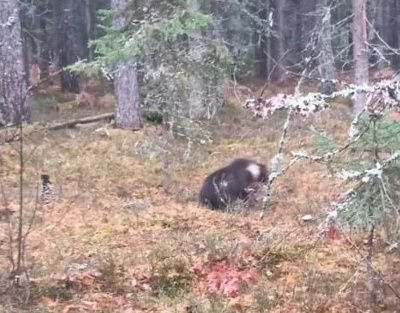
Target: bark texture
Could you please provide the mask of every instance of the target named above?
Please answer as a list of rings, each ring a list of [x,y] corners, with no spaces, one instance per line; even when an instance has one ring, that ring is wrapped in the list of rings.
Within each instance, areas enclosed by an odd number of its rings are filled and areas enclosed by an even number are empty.
[[[277,17],[278,21],[277,22],[277,29],[278,37],[276,41],[276,60],[279,64],[276,70],[277,76],[276,78],[280,81],[284,79],[286,69],[287,61],[285,56],[286,52],[286,40],[285,31],[286,33],[285,26],[285,18],[286,0],[276,0]]]
[[[142,124],[139,112],[139,93],[136,68],[133,64],[124,64],[119,66],[118,72],[115,81],[115,90],[117,102],[116,105],[116,128],[136,130],[142,128]]]
[[[116,116],[115,123],[117,128],[135,130],[142,128],[142,125],[139,107],[139,89],[137,77],[137,73],[135,64],[127,62],[121,62],[118,68],[114,83],[115,87],[116,100]],[[113,10],[117,12],[117,15],[113,22],[113,26],[117,29],[126,26],[127,20],[124,15],[124,11],[130,1],[124,0],[112,0],[111,5]]]
[[[335,64],[333,51],[332,46],[331,9],[328,5],[328,0],[322,0],[319,7],[319,12],[321,19],[320,24],[321,28],[320,31],[319,46],[320,50],[319,65],[319,70],[320,76],[322,80],[318,87],[319,91],[324,94],[332,94],[335,90],[335,86],[333,82],[335,78]]]
[[[26,77],[24,62],[24,57],[21,33],[21,27],[19,15],[19,9],[17,0],[2,0],[0,3],[0,125],[17,124],[30,119],[30,112],[26,102],[27,86],[25,77]]]
[[[355,83],[358,85],[363,85],[368,83],[368,70],[369,66],[368,59],[367,34],[366,16],[366,12],[367,0],[352,0],[352,8],[354,17],[353,24],[353,47],[354,67]],[[364,94],[360,93],[355,96],[354,109],[355,113],[361,112],[365,105],[366,98]]]
[[[88,38],[86,30],[86,7],[84,1],[66,0],[55,0],[56,4],[54,10],[56,26],[55,39],[55,50],[58,67],[61,69],[78,61],[87,58],[88,54],[88,50],[87,46]],[[68,71],[63,71],[61,74],[61,82],[62,90],[75,93],[79,93],[80,92],[78,76]]]
[[[194,73],[192,73],[191,78],[191,86],[189,98],[189,119],[196,119],[201,117],[206,113],[206,108],[203,102],[203,98],[205,98],[205,85],[203,79]],[[197,62],[201,62],[203,55],[201,47],[201,42],[202,38],[200,34],[194,34],[190,36],[189,41],[190,57]],[[194,11],[200,11],[200,5],[198,0],[189,0],[189,7]]]

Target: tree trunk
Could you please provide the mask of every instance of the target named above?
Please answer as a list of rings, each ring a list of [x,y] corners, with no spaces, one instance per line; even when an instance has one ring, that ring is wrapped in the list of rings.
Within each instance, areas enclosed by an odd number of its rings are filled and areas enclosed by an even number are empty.
[[[51,42],[49,39],[48,25],[48,21],[50,18],[48,10],[50,8],[42,7],[40,11],[40,32],[41,44],[39,56],[40,79],[46,79],[49,75],[49,69],[51,61]]]
[[[390,20],[390,1],[384,0],[376,0],[375,2],[370,4],[371,19],[370,22],[375,30],[368,33],[368,42],[371,43],[374,48],[371,52],[373,61],[373,65],[380,69],[380,70],[390,66],[390,59],[388,56],[390,53],[384,43],[389,43],[389,39],[388,32],[390,29],[386,26]]]
[[[139,112],[139,89],[135,65],[127,63],[119,66],[115,80],[115,90],[117,103],[116,104],[116,128],[125,129],[137,130],[142,128],[141,118]]]
[[[390,13],[391,13],[389,19],[390,22],[388,26],[389,26],[390,31],[391,35],[391,40],[389,40],[389,44],[392,48],[396,49],[400,49],[400,34],[399,30],[400,26],[400,18],[399,20],[400,12],[400,4],[398,0],[392,0],[391,2]],[[395,68],[399,69],[400,67],[400,57],[399,53],[392,55],[392,64]]]
[[[93,27],[92,15],[93,11],[93,1],[88,0],[84,0],[85,4],[85,9],[86,31],[88,39],[88,40],[92,39]],[[94,52],[93,48],[91,49],[89,49],[89,60],[92,60],[93,58],[93,52]]]
[[[305,26],[304,18],[309,12],[306,11],[305,5],[302,0],[294,3],[293,8],[295,12],[295,23],[294,38],[294,42],[293,47],[294,45],[295,59],[295,63],[299,64],[303,61],[302,59],[303,55],[303,51],[307,42],[303,37],[308,30]],[[308,19],[311,19],[311,16],[308,16]]]
[[[206,112],[206,108],[203,102],[203,98],[205,97],[205,85],[203,79],[196,73],[191,73],[191,86],[189,98],[189,119],[197,119],[203,116]],[[201,35],[197,34],[192,34],[189,39],[189,44],[190,54],[193,60],[197,63],[201,62],[203,56],[201,47]],[[189,7],[194,11],[200,11],[200,5],[198,0],[189,0]]]
[[[86,31],[85,12],[85,1],[65,0],[56,0],[54,11],[54,15],[56,24],[55,43],[55,52],[57,55],[58,67],[61,69],[78,61],[87,58],[88,54],[88,49],[87,47],[88,39]],[[63,91],[78,93],[80,92],[78,76],[68,71],[63,71],[61,74],[61,86]]]
[[[110,4],[108,0],[95,0],[97,1],[89,0],[85,0],[86,30],[87,36],[89,41],[99,38],[103,33],[101,30],[100,23],[101,23],[98,16],[99,10],[110,10]],[[89,48],[89,60],[93,60],[95,57],[95,47],[93,46]]]
[[[374,26],[376,30],[379,34],[381,38],[383,38],[387,43],[387,40],[385,22],[389,13],[386,9],[388,7],[387,5],[387,1],[383,0],[379,0],[375,1],[377,2],[375,6],[375,24]],[[374,33],[374,39],[375,43],[380,47],[377,47],[378,51],[383,55],[385,54],[386,50],[384,47],[384,45]],[[379,61],[378,59],[378,69],[382,69],[388,65],[378,54]]]
[[[269,82],[273,73],[272,72],[274,66],[272,63],[271,56],[270,58],[272,47],[272,33],[271,29],[272,25],[268,25],[268,29],[265,36],[265,42],[266,40],[265,47],[266,51],[264,51],[266,62],[266,71],[267,77]],[[270,1],[267,1],[266,8],[268,16],[267,18],[269,21],[269,14],[272,14],[272,7]]]
[[[197,119],[204,115],[205,111],[206,111],[204,106],[203,103],[203,98],[204,84],[201,78],[193,74],[192,73],[191,82],[191,86],[189,98],[188,103],[189,101],[189,118],[192,119]]]
[[[266,31],[261,32],[258,28],[254,31],[255,45],[254,52],[255,56],[255,60],[253,63],[255,75],[259,77],[267,78],[269,73],[269,67],[267,53],[269,53],[268,48],[268,40],[267,36],[268,32]],[[258,17],[259,18],[265,21],[268,19],[268,8],[267,4],[265,8],[259,8]],[[267,24],[265,27],[269,27]]]
[[[279,64],[276,69],[277,77],[276,77],[279,81],[283,80],[286,73],[286,56],[285,58],[286,51],[285,28],[285,12],[284,12],[286,5],[286,0],[276,0],[277,20],[277,29],[278,37],[276,41],[277,52],[276,55],[276,60]]]
[[[354,64],[355,83],[358,85],[364,85],[368,83],[368,66],[369,68],[368,59],[367,36],[366,16],[366,12],[367,0],[352,0],[352,8],[354,17],[353,20],[353,42],[354,46],[353,51]],[[366,98],[364,93],[358,93],[355,98],[354,107],[354,112],[357,113],[361,112],[365,105]]]
[[[0,3],[0,90],[0,125],[15,124],[19,124],[23,121],[28,121],[30,118],[30,112],[26,100],[27,89],[24,63],[24,59],[18,3],[17,0],[2,0]]]
[[[335,64],[332,46],[331,9],[328,4],[328,0],[322,0],[319,6],[318,12],[320,15],[321,20],[319,22],[321,26],[320,30],[319,43],[320,50],[319,59],[319,67],[318,67],[321,79],[322,79],[318,87],[319,91],[324,94],[332,94],[335,90],[335,86],[333,82],[335,78]]]
[[[127,62],[122,62],[118,67],[118,68],[114,83],[115,87],[116,100],[116,117],[115,122],[117,128],[135,130],[142,128],[142,125],[139,107],[139,89],[137,77],[137,73],[135,64]],[[126,7],[129,1],[125,0],[112,0],[111,5],[112,9],[117,12],[118,16],[113,20],[113,26],[117,29],[125,27],[127,22],[125,17],[123,14]]]

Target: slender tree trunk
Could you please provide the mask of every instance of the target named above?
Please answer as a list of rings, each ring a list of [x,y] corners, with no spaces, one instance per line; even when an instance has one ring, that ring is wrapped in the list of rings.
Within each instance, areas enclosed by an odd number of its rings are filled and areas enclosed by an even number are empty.
[[[17,0],[2,0],[0,3],[0,125],[15,124],[19,124],[30,119],[30,112],[26,102],[27,89],[24,62],[23,46],[22,41],[18,2]]]
[[[375,274],[372,265],[373,249],[374,231],[375,229],[373,225],[371,225],[368,233],[367,246],[367,253],[366,260],[367,274],[366,272],[367,277],[366,281],[368,290],[370,295],[370,308],[373,312],[375,308],[376,304],[375,280]]]
[[[333,82],[335,78],[335,64],[332,46],[331,19],[331,9],[328,4],[328,0],[321,0],[318,10],[321,19],[320,22],[321,27],[320,29],[319,48],[320,46],[319,69],[320,76],[322,80],[318,87],[319,91],[324,94],[332,94],[335,90],[335,86]]]
[[[303,22],[305,14],[304,8],[304,4],[300,1],[294,4],[293,8],[295,11],[295,29],[294,33],[295,39],[294,37],[295,42],[294,46],[295,50],[295,62],[298,63],[302,62],[303,51],[307,42],[307,41],[303,40],[305,27],[303,27],[304,21]]]
[[[165,127],[162,131],[162,183],[164,190],[168,191],[171,186],[171,174],[172,154],[172,148],[171,143],[172,135],[170,130]],[[163,117],[163,121],[164,125],[168,125],[169,121],[169,116],[168,112],[164,112]]]
[[[373,10],[373,21],[371,22],[376,31],[382,39],[388,42],[387,38],[388,39],[386,31],[387,29],[385,26],[387,18],[389,15],[389,11],[387,11],[388,5],[388,1],[382,0],[376,0]],[[373,30],[370,34],[372,38],[371,40],[376,46],[377,53],[375,53],[376,57],[377,67],[378,69],[382,69],[389,65],[385,61],[384,56],[386,52],[386,49],[384,45]]]
[[[29,85],[31,84],[30,79],[30,64],[31,56],[28,42],[26,37],[23,36],[21,31],[21,34],[22,49],[23,55],[24,73],[24,77],[27,85]],[[22,26],[21,24],[21,28],[22,30]]]
[[[390,40],[390,32],[392,31],[389,26],[391,19],[390,17],[391,13],[391,2],[386,0],[375,0],[377,1],[371,2],[369,10],[371,13],[371,18],[370,22],[375,30],[368,32],[368,42],[372,44],[374,48],[371,53],[373,57],[373,63],[376,68],[380,70],[390,66],[391,61],[390,52],[386,47],[385,43],[391,45]]]
[[[254,33],[255,43],[255,47],[254,51],[255,55],[255,61],[253,62],[255,74],[259,77],[268,77],[268,59],[267,55],[268,51],[268,40],[266,32],[261,32],[256,30]],[[264,8],[259,8],[258,17],[263,20],[267,20],[268,16],[268,7]],[[269,27],[266,24],[265,27]]]
[[[47,13],[47,7],[42,7],[40,13],[40,22],[41,46],[39,57],[40,79],[46,79],[49,75],[49,69],[51,61],[51,43],[49,39],[50,36],[48,30],[48,21],[50,18],[49,13]]]
[[[203,98],[205,97],[205,85],[203,79],[196,74],[198,73],[191,73],[191,86],[189,98],[189,119],[197,119],[203,116],[206,112],[206,108],[203,102]],[[189,44],[190,54],[196,63],[202,62],[203,54],[201,48],[201,34],[192,34],[189,39]],[[200,5],[198,0],[189,0],[189,7],[194,11],[200,11]]]
[[[23,31],[24,48],[26,57],[26,71],[28,74],[32,64],[37,65],[40,70],[40,75],[35,76],[36,79],[40,78],[43,79],[47,77],[50,61],[50,47],[51,43],[49,40],[50,37],[48,33],[48,21],[51,20],[52,4],[50,3],[44,3],[36,1],[38,3],[32,3],[32,6],[23,6],[20,13],[21,17],[21,24]],[[28,82],[30,85],[36,82]]]
[[[88,40],[93,40],[100,37],[102,33],[99,26],[100,22],[98,16],[99,10],[110,10],[110,4],[108,0],[95,0],[97,1],[89,0],[80,0],[85,1],[86,29]],[[89,60],[93,60],[95,56],[95,47],[93,46],[89,48]]]
[[[368,83],[368,66],[369,68],[368,59],[367,36],[366,16],[367,4],[367,0],[352,0],[352,8],[354,17],[353,24],[353,43],[354,45],[353,50],[355,81],[356,85],[363,85]],[[354,112],[359,113],[364,108],[366,99],[365,94],[362,93],[358,93],[355,98],[354,107]]]
[[[205,115],[208,119],[212,118],[217,113],[217,108],[223,105],[224,100],[224,93],[223,89],[226,85],[228,81],[227,77],[221,77],[216,69],[213,76],[204,82],[203,83],[203,87],[205,90],[207,97],[206,99],[203,99],[203,103]],[[213,15],[214,21],[212,28],[208,28],[203,32],[203,36],[208,36],[206,37],[211,38],[220,45],[224,45],[225,31],[222,24],[224,19],[221,6],[223,7],[225,5],[219,1],[215,1],[211,6],[211,11]],[[208,101],[211,99],[213,101]]]
[[[114,84],[117,103],[116,104],[116,113],[115,122],[117,128],[135,130],[142,128],[142,125],[139,106],[139,89],[137,75],[136,65],[128,62],[121,62],[118,68]],[[113,10],[117,12],[117,16],[112,23],[117,30],[125,26],[127,22],[125,16],[123,15],[129,1],[125,0],[112,0],[111,5]]]
[[[285,25],[285,12],[284,12],[286,5],[286,0],[276,0],[277,20],[277,25],[278,37],[276,43],[277,47],[277,51],[276,60],[279,64],[276,70],[277,76],[276,74],[278,80],[283,80],[286,73],[285,69],[287,64],[285,54],[286,54]]]
[[[398,0],[392,0],[391,2],[389,18],[390,23],[389,26],[390,31],[391,35],[391,39],[389,42],[392,48],[396,49],[400,49],[400,17],[399,19],[400,13],[400,4]],[[400,69],[400,55],[395,53],[392,57],[392,64],[395,68]]]
[[[268,25],[268,29],[266,33],[265,42],[266,40],[265,47],[266,51],[264,51],[265,56],[266,60],[266,74],[267,72],[268,81],[270,81],[272,74],[271,72],[274,67],[274,66],[270,57],[272,48],[272,34],[271,29],[272,25]],[[269,19],[269,14],[271,14],[272,7],[270,1],[267,1],[266,8],[268,16],[267,18]],[[268,53],[269,55],[266,54]]]
[[[88,39],[88,40],[91,39],[92,31],[93,28],[92,23],[93,25],[92,18],[92,4],[93,2],[89,0],[84,0],[85,2],[85,13],[86,27],[86,31]],[[89,52],[89,60],[92,60],[93,56],[93,49],[90,49]]]

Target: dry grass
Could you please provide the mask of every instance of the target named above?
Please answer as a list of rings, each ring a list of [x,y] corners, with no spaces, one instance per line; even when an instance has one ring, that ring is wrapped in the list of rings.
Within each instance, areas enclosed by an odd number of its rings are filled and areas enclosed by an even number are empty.
[[[332,240],[328,238],[315,247],[309,245],[316,231],[317,222],[306,224],[300,220],[305,213],[323,218],[323,208],[331,201],[339,197],[342,189],[338,181],[326,176],[326,168],[321,165],[299,163],[277,182],[267,220],[260,221],[256,211],[244,216],[211,211],[198,207],[196,202],[197,192],[205,176],[215,169],[228,163],[235,157],[251,157],[268,164],[276,150],[283,118],[279,115],[268,122],[255,121],[233,104],[228,104],[212,127],[216,130],[214,144],[193,150],[190,161],[184,162],[182,156],[187,143],[177,140],[173,142],[172,189],[166,193],[161,186],[161,169],[160,140],[153,125],[139,132],[128,132],[113,129],[107,125],[97,124],[45,134],[28,129],[27,153],[37,147],[26,169],[27,197],[33,197],[40,173],[49,173],[59,197],[54,205],[42,207],[28,243],[28,261],[33,281],[31,304],[14,306],[9,294],[1,294],[0,309],[10,312],[124,312],[351,312],[365,309],[361,295],[364,291],[364,268],[360,262],[360,257],[344,238]],[[204,293],[198,288],[198,278],[190,269],[196,264],[214,264],[223,261],[235,265],[238,269],[255,268],[261,276],[257,284],[241,290],[238,297],[232,298]],[[17,154],[13,145],[0,146],[1,177],[10,201],[15,204],[18,177]],[[318,115],[313,122],[318,126],[326,128],[340,138],[344,134],[348,122],[345,104],[336,104],[335,111]],[[304,131],[306,124],[293,125],[287,150],[313,150],[310,135]],[[397,255],[386,255],[380,247],[376,252],[376,265],[387,275],[393,275],[393,282],[397,276]],[[2,278],[7,274],[6,241],[0,241],[0,271]],[[393,295],[383,288],[386,298],[384,302],[388,311],[394,304]],[[100,127],[106,127],[110,136],[103,136],[95,132]]]

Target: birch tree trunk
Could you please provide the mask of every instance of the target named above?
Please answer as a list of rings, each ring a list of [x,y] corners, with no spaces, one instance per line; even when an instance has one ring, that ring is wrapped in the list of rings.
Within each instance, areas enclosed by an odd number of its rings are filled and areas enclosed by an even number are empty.
[[[30,112],[26,102],[27,89],[26,82],[26,76],[24,62],[24,58],[18,2],[17,0],[1,0],[0,3],[0,125],[15,124],[19,124],[30,119]]]
[[[367,36],[366,13],[367,0],[352,0],[353,20],[353,47],[354,69],[355,83],[358,85],[363,85],[368,83],[368,66],[369,68],[368,59]],[[356,114],[362,111],[365,105],[366,98],[364,93],[358,93],[355,98],[354,105],[353,109]]]
[[[124,61],[119,64],[114,84],[116,97],[116,108],[115,121],[116,127],[122,129],[137,130],[142,128],[142,124],[139,107],[139,89],[137,75],[136,64]],[[117,30],[126,26],[127,21],[123,13],[129,2],[128,0],[111,0],[111,8],[118,13],[113,22],[113,25]]]

